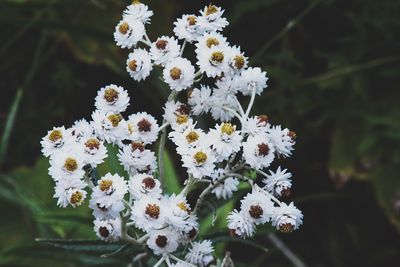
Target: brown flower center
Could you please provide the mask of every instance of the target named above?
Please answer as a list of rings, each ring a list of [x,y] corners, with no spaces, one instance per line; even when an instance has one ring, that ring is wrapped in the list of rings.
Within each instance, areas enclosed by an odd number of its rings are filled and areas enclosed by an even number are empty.
[[[281,192],[281,196],[284,198],[289,198],[291,194],[291,192],[290,188],[284,187],[286,188],[283,188]]]
[[[51,142],[55,142],[61,139],[62,139],[62,134],[60,130],[53,130],[49,135],[49,137],[48,137]]]
[[[147,177],[143,179],[142,182],[143,185],[145,189],[152,189],[154,188],[156,184],[155,180],[151,177]]]
[[[189,239],[193,239],[195,238],[197,234],[197,230],[194,228],[192,228],[188,233],[187,235]]]
[[[121,115],[117,114],[113,114],[111,115],[110,115],[107,117],[108,119],[111,123],[113,127],[117,127],[121,121],[122,119]]]
[[[185,104],[180,104],[176,111],[177,112],[181,114],[185,114],[187,115],[189,114],[191,109],[189,108],[191,107]]]
[[[115,102],[118,98],[119,94],[115,89],[111,88],[107,88],[104,92],[104,98],[107,102],[111,103]]]
[[[132,151],[139,150],[141,152],[143,152],[145,148],[143,143],[137,142],[132,142],[131,147],[132,147]]]
[[[113,183],[112,180],[100,180],[99,186],[100,190],[104,192],[104,191],[108,191],[112,186]]]
[[[143,118],[143,119],[138,122],[137,125],[140,132],[147,132],[151,131],[151,127],[152,125],[148,120]]]
[[[197,164],[203,164],[205,163],[207,159],[207,155],[204,152],[200,151],[198,152],[196,152],[194,156],[193,156]]]
[[[164,248],[167,244],[167,240],[168,241],[167,237],[162,235],[158,235],[155,241],[155,243],[156,243],[158,247]]]
[[[199,136],[195,131],[193,131],[189,132],[186,136],[186,139],[188,143],[192,143],[198,140]]]
[[[100,146],[100,143],[98,139],[96,138],[91,138],[87,140],[84,145],[91,150],[97,149],[98,150]]]
[[[222,63],[224,59],[224,54],[222,52],[218,51],[217,52],[213,52],[211,56],[211,61],[214,63]]]
[[[230,123],[223,123],[221,127],[221,132],[224,134],[229,135],[229,136],[233,134],[235,130],[235,127]]]
[[[206,16],[213,14],[217,12],[218,12],[218,8],[214,5],[212,5],[210,4],[206,9],[206,13],[205,11]]]
[[[261,124],[267,124],[268,122],[268,116],[266,115],[259,115],[258,117],[257,115],[258,123]]]
[[[297,134],[293,131],[289,131],[288,135],[293,141],[297,139]]]
[[[235,68],[239,70],[243,68],[245,63],[245,60],[243,56],[241,55],[236,55],[233,60],[234,62],[234,64]]]
[[[210,48],[213,46],[219,45],[219,43],[218,39],[214,38],[215,37],[211,37],[207,39],[206,41],[206,45],[209,49]]]
[[[251,206],[250,207],[249,212],[250,216],[256,219],[262,218],[261,217],[263,214],[263,210],[260,205],[253,205]]]
[[[180,71],[182,70],[176,67],[172,68],[170,71],[170,75],[173,80],[177,80],[181,78],[182,71]]]
[[[152,218],[154,219],[158,219],[158,218],[160,214],[160,207],[156,204],[148,204],[146,208],[145,213],[146,214]]]
[[[99,228],[99,232],[102,237],[105,238],[109,237],[110,234],[108,229],[107,228],[107,227],[102,226],[100,227]]]
[[[197,21],[197,20],[196,16],[189,16],[188,15],[187,20],[189,24],[189,26],[191,26],[196,25]]]
[[[286,224],[280,224],[279,227],[279,231],[283,233],[290,233],[294,230],[294,226],[293,225],[289,223],[284,223]]]
[[[70,157],[65,160],[64,167],[67,171],[72,172],[76,171],[78,168],[78,164],[76,160]]]
[[[130,28],[128,23],[127,22],[123,22],[121,25],[120,23],[119,30],[120,33],[125,35],[129,30],[129,28]]]
[[[131,60],[130,62],[129,60],[128,66],[131,71],[135,72],[137,70],[138,64],[137,66],[137,61],[135,60]]]
[[[270,150],[267,144],[263,143],[257,145],[258,147],[258,154],[262,156],[267,156]]]
[[[77,191],[73,193],[70,198],[70,203],[72,204],[76,204],[74,205],[78,204],[78,205],[82,202],[83,198],[83,196],[82,192],[78,191]]]
[[[165,50],[168,43],[168,41],[167,40],[163,40],[162,39],[158,40],[155,44],[156,48],[160,50]]]

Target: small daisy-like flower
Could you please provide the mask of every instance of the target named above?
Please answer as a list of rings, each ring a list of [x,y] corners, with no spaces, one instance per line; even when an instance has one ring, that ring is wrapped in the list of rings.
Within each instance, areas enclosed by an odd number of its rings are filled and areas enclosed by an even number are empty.
[[[209,147],[203,145],[198,147],[189,149],[188,152],[182,155],[183,166],[187,168],[188,173],[190,173],[195,178],[200,179],[206,176],[210,176],[214,170],[215,166],[215,157],[213,153]]]
[[[228,47],[227,50],[228,64],[231,70],[231,73],[234,74],[240,73],[242,71],[247,68],[248,62],[248,58],[244,56],[245,55],[241,52],[240,47],[234,46],[232,47]]]
[[[109,143],[117,144],[121,144],[123,140],[127,138],[128,134],[128,130],[127,123],[119,113],[108,112],[104,112],[97,110],[92,113],[93,126],[99,138]]]
[[[43,155],[47,157],[51,156],[57,151],[61,150],[62,147],[67,143],[67,144],[71,142],[72,141],[70,135],[67,134],[67,132],[64,127],[54,127],[52,131],[48,131],[47,135],[43,138],[41,142]]]
[[[228,199],[232,197],[233,193],[233,192],[237,192],[239,183],[238,179],[233,177],[229,177],[229,178],[224,179],[224,181],[219,183],[212,191],[218,199]],[[224,174],[224,169],[220,168],[215,170],[211,176],[212,180],[213,183],[216,184],[221,176]]]
[[[116,203],[121,201],[124,197],[128,190],[127,183],[122,177],[117,174],[112,175],[108,173],[97,182],[97,186],[93,188],[92,198],[96,199],[96,203],[98,203],[100,207],[104,207],[107,208]]]
[[[170,61],[174,60],[176,58],[180,55],[180,50],[181,48],[176,40],[172,37],[163,36],[158,38],[156,42],[152,43],[150,50],[150,54],[155,64],[163,66]]]
[[[165,200],[166,204],[166,222],[173,228],[179,232],[188,232],[193,229],[193,225],[192,220],[189,220],[191,210],[190,206],[187,202],[186,198],[182,195],[177,195],[173,194]]]
[[[287,168],[282,170],[280,166],[279,166],[276,172],[270,171],[269,175],[266,176],[268,177],[262,181],[265,185],[264,189],[271,193],[272,194],[279,197],[281,196],[288,197],[290,194],[290,189],[292,185],[291,179],[292,175],[291,173],[287,172]]]
[[[82,139],[84,162],[85,164],[89,164],[92,166],[96,166],[99,164],[103,163],[105,159],[107,156],[107,149],[104,144],[104,142],[99,139],[95,136],[89,136]]]
[[[281,126],[277,125],[272,127],[268,129],[267,135],[271,142],[274,146],[277,153],[283,157],[287,157],[291,156],[292,152],[294,149],[293,147],[295,143],[296,136],[295,132],[291,131],[290,130],[286,128],[282,130]]]
[[[224,12],[221,8],[211,4],[207,6],[201,11],[200,10],[201,15],[203,15],[198,18],[198,23],[203,30],[206,31],[212,32],[213,31],[220,31],[229,24],[226,18],[222,17],[222,16]]]
[[[209,33],[205,33],[200,37],[198,39],[196,46],[197,47],[195,51],[196,51],[197,55],[200,51],[210,49],[213,47],[226,47],[228,44],[225,37],[221,34],[217,32],[213,32]]]
[[[63,179],[80,179],[84,177],[85,171],[83,170],[84,164],[84,157],[80,151],[72,150],[64,150],[64,151],[53,155],[50,161],[49,173],[55,181]]]
[[[129,139],[135,142],[141,142],[145,144],[150,144],[157,140],[158,136],[158,131],[159,127],[154,117],[145,112],[140,112],[129,116],[127,123],[128,123],[128,127],[130,134]]]
[[[129,189],[134,199],[139,199],[144,195],[148,195],[155,198],[161,198],[162,190],[161,191],[160,181],[156,179],[151,175],[145,174],[137,174],[133,176],[132,176],[129,181]]]
[[[227,72],[229,70],[228,59],[226,52],[226,46],[213,46],[208,49],[201,49],[197,50],[197,60],[198,58],[197,64],[202,72],[206,73],[207,77],[215,77],[219,76],[223,73]]]
[[[164,109],[164,114],[163,116],[166,121],[170,124],[172,129],[177,132],[182,132],[186,129],[193,124],[193,121],[190,117],[190,112],[191,110],[189,106],[180,102],[168,101],[165,106]]]
[[[145,80],[150,74],[153,68],[153,64],[152,64],[150,55],[146,50],[141,48],[138,48],[128,55],[128,58],[126,64],[126,69],[132,78],[137,81]]]
[[[104,220],[109,219],[114,219],[120,216],[120,212],[124,210],[125,208],[124,204],[123,204],[122,200],[118,201],[115,202],[110,205],[106,206],[102,201],[102,196],[97,194],[95,195],[92,194],[92,197],[89,202],[89,207],[93,210],[93,214],[95,218]]]
[[[70,205],[74,207],[80,206],[82,204],[86,197],[87,192],[83,190],[87,185],[79,179],[61,179],[56,183],[55,190],[54,198],[57,198],[57,205],[64,208]]]
[[[267,82],[268,78],[266,76],[266,72],[264,72],[259,68],[251,68],[251,67],[241,72],[241,75],[238,82],[239,86],[238,87],[240,91],[241,91],[243,95],[251,95],[254,90],[257,95],[261,95],[261,94],[266,87],[267,89]]]
[[[156,255],[164,255],[175,252],[178,247],[179,243],[178,237],[180,235],[173,230],[169,228],[164,228],[166,229],[150,231],[152,232],[149,233],[149,238],[146,243],[150,249],[152,249],[153,253]]]
[[[252,136],[262,135],[267,133],[269,128],[270,128],[270,124],[268,122],[268,117],[265,115],[257,115],[259,116],[251,117],[247,118],[247,119],[242,125],[242,131],[246,134]]]
[[[155,229],[160,229],[164,227],[165,223],[165,207],[160,199],[156,198],[146,195],[144,195],[139,199],[135,201],[132,207],[131,214],[131,218],[137,227],[143,230],[148,231]]]
[[[119,113],[124,112],[129,105],[130,98],[129,97],[127,91],[122,88],[124,87],[117,86],[113,84],[104,87],[99,90],[97,95],[95,99],[95,105],[97,109],[106,112],[110,112]]]
[[[166,64],[163,73],[163,77],[165,82],[169,85],[172,90],[180,91],[185,89],[189,87],[193,84],[195,75],[195,69],[189,60],[182,58],[176,58]]]
[[[193,242],[191,247],[185,257],[185,260],[190,263],[200,267],[205,267],[210,265],[210,263],[214,261],[214,259],[213,255],[214,249],[211,241],[207,240],[203,240],[205,241],[197,242]]]
[[[138,20],[127,18],[119,22],[115,29],[114,36],[114,38],[116,42],[116,44],[122,48],[131,48],[137,44],[140,40],[142,40],[145,33],[145,28],[142,22]]]
[[[274,226],[280,231],[284,233],[289,233],[293,231],[293,230],[297,230],[302,223],[303,217],[303,215],[301,211],[294,206],[293,202],[288,205],[284,203],[282,203],[279,207],[275,207],[275,210],[272,216],[272,225]]]
[[[200,89],[195,88],[193,91],[192,90],[188,99],[188,103],[192,108],[193,114],[197,116],[202,114],[205,113],[209,112],[210,109],[212,105],[211,106],[210,100],[212,91],[211,91],[210,87],[201,84]]]
[[[100,239],[105,241],[108,242],[117,242],[119,239],[121,235],[121,221],[120,217],[115,219],[103,220],[96,219],[94,222],[94,230],[96,234]]]
[[[252,192],[247,194],[241,201],[241,213],[256,224],[263,224],[269,221],[273,213],[274,209],[274,204],[271,199],[267,194],[267,193],[263,191],[258,188],[254,188]]]
[[[134,3],[130,5],[129,5],[125,11],[124,10],[123,15],[124,19],[131,20],[136,20],[140,21],[144,24],[149,24],[150,22],[150,17],[153,16],[153,11],[149,10],[148,6],[136,0],[132,2]]]
[[[228,228],[231,234],[231,235],[236,236],[242,238],[251,237],[254,235],[255,231],[255,225],[252,220],[249,220],[247,216],[246,216],[241,212],[236,211],[238,210],[234,210],[228,215],[227,219],[228,223]]]
[[[182,155],[188,152],[188,149],[193,148],[197,146],[205,143],[205,140],[206,136],[202,129],[198,128],[197,127],[196,129],[194,124],[193,124],[189,126],[182,132],[183,133],[175,131],[170,133],[169,136],[170,138],[176,145],[177,152]]]
[[[253,137],[251,135],[244,144],[243,142],[243,156],[247,164],[256,169],[262,169],[268,167],[273,161],[275,156],[274,155],[275,149],[269,139],[266,135],[258,135]]]
[[[125,170],[132,176],[138,173],[150,173],[154,172],[157,167],[156,158],[154,152],[149,150],[144,147],[143,143],[133,142],[131,145],[124,145],[118,154],[118,158],[120,162],[124,167]]]
[[[74,140],[78,143],[81,143],[83,138],[89,136],[96,134],[95,133],[91,124],[84,119],[82,119],[74,122],[73,126],[67,130],[68,133],[72,138]]]
[[[216,151],[216,154],[219,161],[222,161],[228,158],[233,154],[238,152],[241,147],[242,136],[240,135],[240,131],[236,131],[236,126],[230,123],[225,122],[217,126],[216,124],[216,129],[211,129],[208,135],[210,138],[211,147]]]
[[[198,17],[194,15],[183,15],[182,18],[177,19],[177,20],[174,24],[175,26],[173,30],[178,39],[183,39],[189,42],[190,43],[197,40],[197,38],[201,36],[204,31],[199,27],[198,22]]]
[[[211,106],[211,113],[212,117],[216,120],[225,121],[229,121],[235,116],[230,110],[236,111],[237,109],[237,105],[236,96],[233,95],[221,88],[215,88],[211,97],[209,101]]]

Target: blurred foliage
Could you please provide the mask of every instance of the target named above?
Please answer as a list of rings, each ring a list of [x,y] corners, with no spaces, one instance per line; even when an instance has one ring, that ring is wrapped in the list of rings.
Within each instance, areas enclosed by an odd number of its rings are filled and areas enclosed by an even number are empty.
[[[266,69],[270,78],[269,88],[256,101],[255,112],[268,114],[272,123],[279,122],[298,133],[297,149],[293,158],[282,164],[294,173],[294,199],[305,214],[305,224],[297,233],[280,237],[310,266],[397,266],[400,259],[400,133],[400,92],[398,88],[400,73],[400,2],[395,0],[280,0],[212,1],[223,6],[231,23],[225,34],[232,43],[240,45],[253,64]],[[60,210],[54,205],[52,180],[47,175],[48,162],[40,154],[40,138],[54,125],[71,125],[78,117],[90,118],[97,89],[109,83],[119,84],[130,90],[133,102],[128,112],[145,110],[161,118],[161,107],[169,91],[157,78],[156,71],[145,83],[136,83],[129,78],[124,66],[128,51],[117,48],[113,41],[112,33],[128,1],[108,0],[2,0],[0,4],[0,59],[0,128],[0,174],[0,266],[127,266],[133,256],[143,249],[117,244],[98,243],[92,231],[92,219],[88,207]],[[221,257],[223,248],[230,250],[237,266],[290,266],[290,262],[265,238],[273,229],[266,227],[259,231],[256,239],[238,243],[230,238],[226,247],[217,246]],[[174,19],[184,13],[193,13],[208,2],[179,0],[163,1],[145,1],[156,13],[148,30],[152,39],[161,34],[170,35]],[[233,201],[223,203],[211,197],[204,212],[209,214],[201,231],[217,241],[227,241],[224,217],[237,203]],[[173,169],[181,163],[172,152],[165,156],[169,192],[175,192],[185,178],[182,169]],[[101,175],[108,169],[118,171],[115,157],[98,169]],[[64,241],[72,238],[82,240],[74,243]],[[114,252],[119,256],[99,257]],[[35,238],[47,238],[35,244]],[[245,194],[246,189],[242,188],[239,196]],[[194,200],[198,196],[194,193],[189,196]],[[223,206],[216,214],[216,205]],[[174,148],[167,142],[170,153]],[[262,247],[254,247],[254,240]]]

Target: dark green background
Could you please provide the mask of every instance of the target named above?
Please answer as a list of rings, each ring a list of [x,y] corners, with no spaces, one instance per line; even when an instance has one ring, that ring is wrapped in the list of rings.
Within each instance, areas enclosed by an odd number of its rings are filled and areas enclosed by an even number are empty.
[[[260,66],[269,73],[269,86],[261,97],[256,99],[255,113],[267,114],[273,124],[281,124],[297,132],[298,138],[294,158],[276,163],[290,169],[294,176],[293,199],[305,215],[304,225],[292,235],[278,235],[309,266],[323,267],[338,266],[388,267],[399,266],[400,258],[400,103],[400,1],[392,0],[246,0],[212,1],[224,7],[230,24],[225,33],[231,43],[239,45],[250,59],[253,66]],[[132,101],[128,113],[143,110],[155,115],[161,121],[161,108],[169,92],[158,80],[156,70],[145,83],[134,82],[124,70],[128,51],[115,46],[112,33],[128,1],[82,0],[54,1],[2,0],[0,6],[0,127],[3,137],[0,149],[0,266],[127,266],[128,256],[103,259],[90,249],[81,253],[42,245],[35,245],[34,238],[69,238],[94,239],[88,208],[58,210],[52,197],[52,182],[47,173],[48,164],[40,155],[40,140],[52,126],[64,125],[69,126],[78,118],[90,118],[97,89],[113,82],[128,88]],[[148,29],[151,40],[160,35],[172,35],[172,22],[185,13],[195,13],[208,2],[187,0],[144,1],[156,12]],[[260,230],[255,240],[270,250],[266,253],[245,244],[229,242],[226,246],[239,266],[293,266],[265,237],[271,228]],[[217,226],[203,231],[225,231],[223,218],[219,218]],[[178,180],[184,181],[184,171],[179,167],[177,171]],[[171,156],[174,165],[180,166],[179,159]],[[175,177],[169,165],[168,174]],[[174,148],[168,143],[169,152]]]

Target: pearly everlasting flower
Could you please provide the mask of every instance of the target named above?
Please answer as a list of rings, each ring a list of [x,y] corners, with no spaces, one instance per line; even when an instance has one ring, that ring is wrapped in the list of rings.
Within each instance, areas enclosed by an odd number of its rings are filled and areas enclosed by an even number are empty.
[[[178,237],[179,237],[178,233],[177,233],[173,230],[169,228],[164,228],[166,229],[151,231],[150,234],[149,238],[146,243],[150,249],[152,249],[153,253],[156,255],[164,255],[175,252],[178,247],[179,243]]]
[[[103,220],[96,219],[94,222],[94,230],[96,234],[100,239],[105,241],[108,242],[116,242],[120,239],[121,233],[121,221],[120,217],[115,219]]]
[[[232,177],[226,178],[222,182],[218,182],[221,176],[224,175],[225,170],[221,168],[215,170],[211,176],[212,180],[213,183],[218,185],[211,191],[216,195],[217,199],[228,199],[232,197],[233,193],[237,191],[238,189],[239,182],[237,178]]]
[[[152,60],[153,58],[154,63],[162,66],[178,57],[179,57],[181,48],[177,41],[172,37],[162,36],[157,39],[157,41],[153,42],[150,49],[150,53]]]
[[[259,68],[251,68],[251,67],[241,72],[241,74],[238,84],[239,82],[239,91],[244,95],[251,95],[254,90],[257,95],[261,95],[261,94],[266,87],[267,89],[267,82],[268,78],[266,76],[266,72],[261,72],[263,71]]]
[[[212,116],[215,120],[226,121],[230,121],[235,115],[232,111],[236,111],[237,107],[236,96],[233,95],[223,89],[219,88],[213,89],[213,93],[210,99],[211,110],[211,114]]]
[[[128,190],[127,184],[123,177],[119,176],[118,174],[112,175],[109,173],[104,176],[97,182],[97,186],[93,188],[93,192],[92,197],[99,206],[107,208],[116,203],[120,202],[124,197]]]
[[[243,137],[240,135],[240,131],[236,131],[236,126],[230,123],[225,122],[217,126],[216,124],[216,129],[211,129],[208,135],[210,138],[210,142],[211,146],[216,152],[217,159],[220,161],[227,159],[233,154],[237,153],[240,149],[242,145],[241,142]]]
[[[228,59],[226,52],[227,52],[227,48],[224,46],[211,46],[210,48],[204,49],[199,49],[197,52],[197,60],[198,58],[197,64],[202,72],[204,72],[209,77],[214,78],[221,75],[229,70]]]
[[[253,221],[248,218],[243,212],[238,212],[237,210],[233,210],[228,216],[227,218],[228,222],[228,228],[230,232],[233,236],[236,236],[242,238],[251,237],[254,235],[255,231],[255,225]]]
[[[154,117],[145,112],[140,112],[129,116],[127,123],[130,135],[129,139],[135,142],[141,142],[144,144],[150,144],[157,140],[158,136],[158,131],[159,127]]]
[[[200,27],[198,24],[198,17],[194,15],[183,15],[182,18],[178,18],[176,22],[174,22],[174,26],[175,26],[173,30],[178,39],[182,39],[187,41],[190,43],[197,40],[202,34],[204,32]]]
[[[144,35],[145,35],[145,28],[142,22],[128,17],[128,18],[124,19],[121,21],[119,23],[115,28],[114,37],[116,44],[122,48],[132,48],[132,47],[137,45],[138,42],[142,40]]]
[[[99,90],[97,95],[95,99],[95,105],[98,110],[105,112],[110,112],[119,113],[124,112],[129,105],[130,99],[126,90],[119,86],[112,84],[109,85],[104,87]]]
[[[271,142],[274,146],[275,149],[278,154],[284,157],[290,157],[294,148],[293,147],[295,143],[296,135],[295,133],[286,128],[282,130],[281,126],[279,124],[278,126],[274,126],[268,129],[267,135]]]
[[[166,209],[164,203],[160,201],[160,199],[145,195],[141,199],[135,200],[131,210],[131,220],[135,223],[136,227],[143,230],[148,231],[155,229],[162,229],[165,225],[165,217]]]
[[[290,192],[290,189],[292,185],[291,179],[292,175],[290,172],[287,172],[287,169],[282,170],[280,166],[279,166],[276,172],[270,171],[269,174],[266,179],[262,180],[265,185],[264,189],[276,196],[289,196]]]
[[[85,164],[89,164],[94,167],[104,162],[104,161],[107,157],[107,149],[104,144],[104,142],[95,136],[89,136],[82,139],[83,155]]]
[[[145,174],[137,174],[133,176],[132,176],[129,181],[129,190],[131,193],[133,198],[137,200],[146,195],[150,196],[154,198],[161,198],[162,192],[161,188],[160,181],[156,179],[151,175]]]
[[[43,155],[47,157],[51,156],[57,151],[61,150],[64,145],[69,143],[72,141],[71,137],[67,133],[64,126],[62,127],[54,127],[52,131],[48,131],[47,135],[43,138],[41,142]]]
[[[164,114],[163,116],[166,121],[170,124],[172,129],[177,132],[182,132],[192,125],[193,125],[193,121],[190,117],[190,111],[191,111],[189,106],[180,102],[168,101],[165,105],[164,110]]]
[[[228,44],[226,38],[221,34],[217,32],[212,32],[210,33],[205,33],[200,37],[198,39],[196,45],[196,49],[195,51],[198,55],[200,51],[212,49],[210,48],[214,47],[222,47],[224,48],[228,46]]]
[[[95,131],[99,138],[109,143],[116,144],[122,144],[122,140],[126,139],[128,135],[128,129],[127,124],[123,117],[118,113],[108,112],[104,112],[97,110],[92,113],[93,125]]]
[[[201,178],[206,176],[210,176],[214,170],[215,166],[215,158],[214,154],[209,147],[204,146],[200,146],[194,148],[188,149],[188,152],[182,156],[183,166],[187,168],[188,173],[190,173],[195,178],[201,179]]]
[[[243,145],[243,156],[247,164],[256,169],[262,169],[270,166],[270,165],[274,159],[274,155],[275,149],[269,139],[266,135],[259,135],[252,137],[251,135]]]
[[[154,152],[150,151],[151,150],[146,149],[142,143],[133,142],[131,145],[124,145],[118,154],[118,158],[121,164],[128,173],[132,176],[138,173],[150,173],[154,172],[157,167],[156,158]]]
[[[144,24],[150,23],[150,17],[153,16],[153,11],[149,10],[148,6],[144,4],[134,0],[133,4],[129,5],[125,11],[124,10],[123,15],[124,19],[133,21],[136,20],[141,22]]]
[[[91,124],[84,119],[82,119],[74,122],[73,126],[71,128],[67,129],[67,131],[69,135],[75,142],[80,143],[83,141],[81,140],[88,136],[91,136],[95,134],[94,130]]]
[[[216,31],[220,31],[229,24],[226,18],[222,17],[222,16],[224,12],[221,8],[211,4],[207,6],[201,11],[200,10],[201,15],[203,15],[198,18],[198,23],[201,28],[205,31],[210,31],[208,32]]]
[[[194,266],[204,267],[209,266],[212,261],[213,263],[214,259],[213,255],[214,249],[212,243],[208,240],[203,240],[205,241],[197,242],[193,242],[191,247],[185,257],[185,260],[190,263],[196,265]]]
[[[109,219],[114,219],[120,216],[120,212],[124,210],[125,207],[122,200],[113,202],[112,204],[108,203],[107,204],[103,202],[102,196],[98,194],[94,195],[92,193],[92,197],[89,202],[89,207],[93,210],[93,214],[95,218],[104,220]]]
[[[211,91],[210,87],[201,84],[200,89],[195,88],[190,94],[188,99],[188,103],[192,108],[193,114],[196,115],[201,115],[201,114],[209,112],[210,109],[212,105],[211,106],[210,100],[212,91]]]
[[[63,179],[80,179],[84,177],[85,171],[83,170],[84,164],[84,156],[80,150],[76,151],[72,150],[65,150],[54,155],[50,160],[49,175],[56,181]]]
[[[248,64],[248,58],[244,56],[245,55],[241,52],[240,47],[235,46],[227,48],[228,65],[229,65],[232,74],[237,74],[246,69]]]
[[[86,198],[87,191],[82,190],[88,185],[79,179],[62,179],[56,182],[54,198],[57,198],[57,205],[64,208],[70,205],[74,207],[80,206]]]
[[[152,65],[150,54],[144,49],[138,48],[128,55],[128,58],[126,64],[126,69],[132,78],[137,81],[145,80],[150,74],[153,68],[153,63]]]
[[[265,134],[267,133],[270,126],[268,122],[268,117],[265,115],[258,115],[260,116],[251,117],[247,118],[247,119],[242,125],[242,131],[246,134],[252,136],[252,137]]]
[[[164,200],[166,203],[166,221],[172,228],[181,233],[188,232],[198,225],[195,220],[190,219],[191,215],[190,216],[191,210],[190,206],[187,202],[185,196],[181,195],[176,195],[174,194]]]
[[[177,151],[180,155],[187,154],[189,149],[206,143],[206,135],[203,130],[199,128],[195,128],[194,124],[187,126],[187,128],[182,132],[174,131],[169,134],[170,139],[174,142],[177,147],[176,148]]]
[[[165,82],[169,85],[172,90],[179,91],[183,90],[189,87],[193,84],[195,75],[195,69],[189,60],[179,57],[167,63],[163,71],[163,77]]]
[[[303,215],[301,211],[294,206],[293,202],[288,205],[284,203],[283,203],[278,207],[276,207],[274,212],[272,216],[272,225],[274,226],[280,231],[284,233],[289,233],[293,231],[293,230],[297,230],[302,223],[303,217]]]
[[[269,221],[273,213],[274,209],[274,204],[272,201],[270,196],[265,192],[256,188],[254,188],[252,192],[247,194],[241,201],[241,211],[244,216],[248,219],[252,221],[256,224],[263,224]]]

